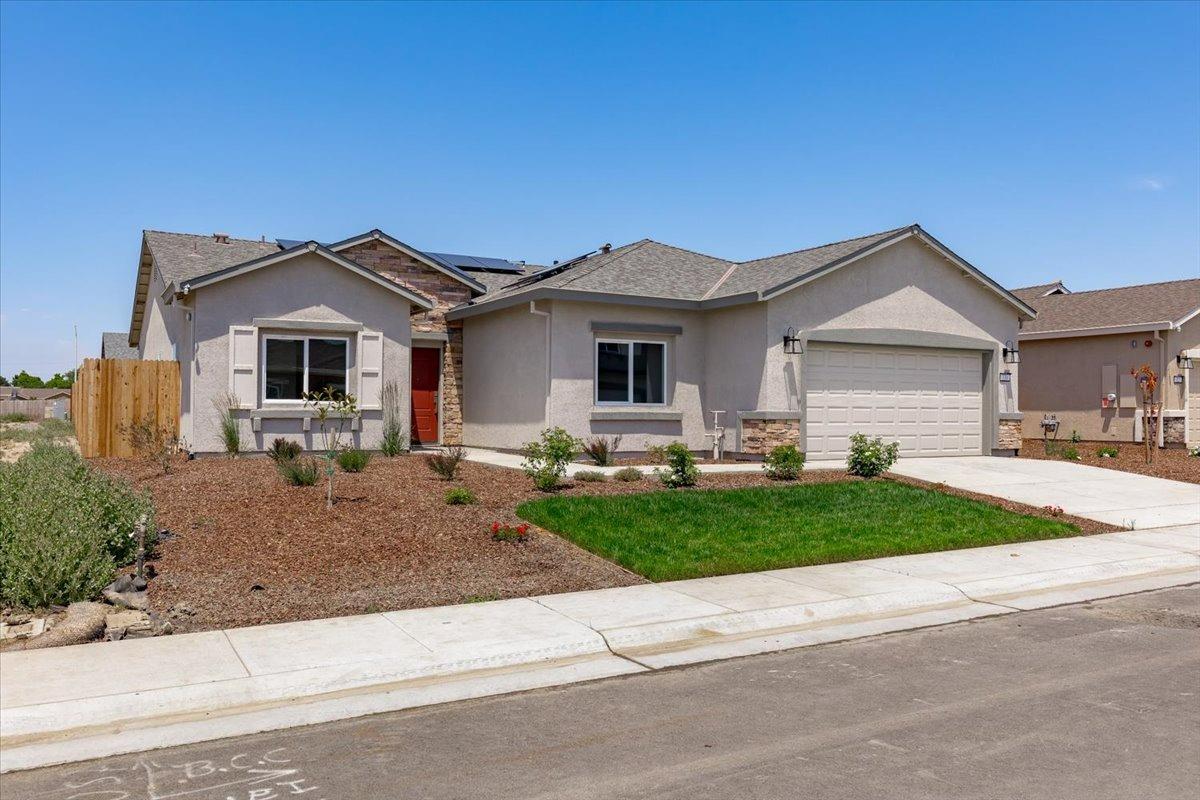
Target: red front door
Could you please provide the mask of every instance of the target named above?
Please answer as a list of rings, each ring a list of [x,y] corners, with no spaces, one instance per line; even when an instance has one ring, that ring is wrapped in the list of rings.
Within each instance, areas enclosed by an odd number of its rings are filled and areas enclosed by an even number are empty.
[[[438,396],[440,372],[440,352],[439,348],[415,347],[412,350],[412,376],[411,380],[412,400],[412,428],[414,443],[429,444],[437,444],[439,437],[439,423],[438,419],[439,407]]]

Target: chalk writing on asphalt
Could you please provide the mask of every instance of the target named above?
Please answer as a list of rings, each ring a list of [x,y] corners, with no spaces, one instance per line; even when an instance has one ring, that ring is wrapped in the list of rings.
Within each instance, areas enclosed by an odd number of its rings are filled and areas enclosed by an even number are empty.
[[[287,754],[286,748],[275,748],[259,753],[240,753],[226,759],[196,759],[179,762],[173,759],[140,757],[130,762],[118,765],[103,763],[75,770],[54,795],[64,800],[250,800],[285,800],[299,796],[306,800],[327,800],[320,787],[312,783]]]

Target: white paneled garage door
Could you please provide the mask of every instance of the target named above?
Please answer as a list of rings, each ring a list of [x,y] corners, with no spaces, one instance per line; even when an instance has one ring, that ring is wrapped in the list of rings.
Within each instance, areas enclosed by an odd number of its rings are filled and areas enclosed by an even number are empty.
[[[845,459],[850,435],[857,432],[899,442],[901,457],[981,454],[983,445],[982,424],[983,411],[981,353],[969,351],[863,345],[811,344],[804,357],[803,372],[807,406],[807,451],[809,459]]]

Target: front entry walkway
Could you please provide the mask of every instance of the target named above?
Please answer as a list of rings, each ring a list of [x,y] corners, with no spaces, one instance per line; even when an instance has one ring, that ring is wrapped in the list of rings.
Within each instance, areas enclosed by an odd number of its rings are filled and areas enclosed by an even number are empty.
[[[891,471],[905,476],[1040,507],[1051,505],[1061,507],[1066,513],[1132,529],[1140,529],[1200,523],[1200,485],[1181,482],[1067,462],[979,456],[939,458],[900,459]]]

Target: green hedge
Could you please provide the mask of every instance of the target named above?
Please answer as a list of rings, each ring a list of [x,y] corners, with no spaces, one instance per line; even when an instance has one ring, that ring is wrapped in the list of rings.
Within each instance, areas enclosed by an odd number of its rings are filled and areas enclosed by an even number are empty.
[[[138,551],[133,528],[140,517],[146,515],[148,535],[147,548],[151,547],[156,529],[150,495],[134,490],[128,483],[93,469],[71,448],[40,442],[14,464],[0,464],[0,603],[31,608],[91,599],[114,578],[117,567],[132,563]]]

